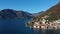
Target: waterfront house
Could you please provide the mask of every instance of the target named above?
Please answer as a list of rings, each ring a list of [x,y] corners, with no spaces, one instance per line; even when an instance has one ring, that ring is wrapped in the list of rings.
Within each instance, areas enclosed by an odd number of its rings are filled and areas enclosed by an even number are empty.
[[[33,26],[35,28],[40,28],[40,26],[38,25],[41,25],[37,22],[35,22]]]

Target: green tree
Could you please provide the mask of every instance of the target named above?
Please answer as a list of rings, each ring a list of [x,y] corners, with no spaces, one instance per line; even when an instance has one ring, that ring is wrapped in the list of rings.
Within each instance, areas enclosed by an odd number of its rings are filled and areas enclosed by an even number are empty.
[[[48,20],[48,22],[52,22],[56,20],[57,20],[56,16],[52,14],[50,14],[48,18],[47,16],[46,20]]]

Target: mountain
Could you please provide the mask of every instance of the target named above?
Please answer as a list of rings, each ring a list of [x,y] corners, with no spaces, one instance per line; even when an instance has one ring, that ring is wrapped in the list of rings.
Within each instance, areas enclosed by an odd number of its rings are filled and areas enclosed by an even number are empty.
[[[36,17],[42,14],[43,13],[45,12],[43,11],[41,11],[37,13],[33,13],[32,16],[35,17]]]
[[[41,19],[44,17],[46,20],[53,21],[59,19],[60,19],[60,2],[58,3],[47,10],[43,12],[42,11],[42,15],[41,12],[37,17],[33,17],[31,20],[31,22],[34,21]],[[45,18],[46,16],[47,18]],[[49,16],[50,17],[48,17],[48,16]]]
[[[31,27],[31,28],[34,28],[34,26],[37,26],[37,25],[39,26],[40,25],[44,23],[49,23],[47,25],[52,23],[57,23],[59,19],[60,20],[60,2],[50,8],[47,10],[43,12],[42,12],[42,14],[41,13],[37,13],[38,14],[38,16],[34,17],[32,19],[26,23],[27,27]],[[42,23],[40,24],[40,23]],[[56,22],[57,21],[57,22]],[[35,24],[35,25],[34,24]],[[45,25],[46,25],[46,24]],[[37,27],[36,27],[37,28]]]
[[[54,6],[48,9],[44,14],[44,15],[48,14],[52,14],[56,16],[56,17],[60,17],[60,2],[58,3]]]
[[[60,2],[58,3],[47,10],[42,14],[37,17],[41,17],[47,15],[54,15],[55,18],[60,18]]]
[[[9,18],[27,18],[28,17],[29,18],[33,16],[30,16],[31,14],[27,12],[14,10],[12,9],[3,9],[5,10],[1,10],[0,13],[0,18],[6,18],[4,19]]]

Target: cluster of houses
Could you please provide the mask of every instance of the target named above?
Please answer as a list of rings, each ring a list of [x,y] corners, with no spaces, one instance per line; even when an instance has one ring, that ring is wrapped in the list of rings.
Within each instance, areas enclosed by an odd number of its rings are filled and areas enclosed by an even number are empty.
[[[41,22],[39,23],[40,22],[35,22],[33,26],[33,28],[37,28],[44,29],[56,29],[60,28],[60,23],[59,22],[55,22],[51,23],[52,22],[48,23]]]
[[[60,29],[60,19],[56,20],[52,22],[48,22],[48,20],[44,19],[50,16],[47,15],[43,17],[41,17],[42,19],[37,20],[39,19],[33,20],[33,25],[32,26],[28,26],[30,27],[38,29]],[[28,22],[29,25],[31,22]],[[46,21],[47,21],[47,22],[46,23]]]
[[[45,16],[41,18],[43,19],[42,20],[38,21],[35,21],[33,27],[34,28],[45,29],[60,29],[60,19],[52,22],[46,23],[46,21],[49,21],[44,19],[45,18],[50,16]]]

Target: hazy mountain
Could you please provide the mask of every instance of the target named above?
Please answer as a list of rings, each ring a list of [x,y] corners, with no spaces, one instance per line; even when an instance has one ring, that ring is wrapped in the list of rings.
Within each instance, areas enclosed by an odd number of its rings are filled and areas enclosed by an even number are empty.
[[[44,14],[44,11],[40,11],[42,12],[34,13],[31,15],[34,17],[36,17],[42,14],[43,12]]]
[[[30,16],[31,14],[27,12],[14,10],[12,9],[3,9],[5,10],[1,10],[0,13],[0,18],[25,18],[29,17],[28,18],[33,16]]]

